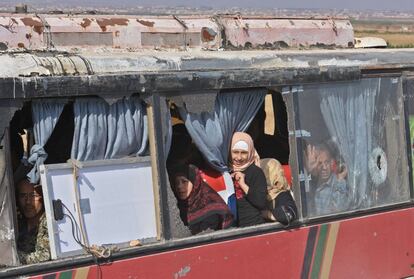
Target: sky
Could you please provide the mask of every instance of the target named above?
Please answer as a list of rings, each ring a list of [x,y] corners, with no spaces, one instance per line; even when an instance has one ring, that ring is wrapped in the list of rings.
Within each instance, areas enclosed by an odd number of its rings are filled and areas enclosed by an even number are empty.
[[[236,6],[241,7],[280,8],[316,8],[314,9],[324,8],[333,9],[331,8],[346,9],[370,9],[393,10],[397,10],[401,11],[406,10],[414,10],[414,0],[260,0],[256,1],[252,0],[176,0],[168,0],[134,1],[130,0],[130,1],[123,0],[121,1],[132,3],[146,2],[150,4],[156,4],[171,5],[172,3],[185,6],[201,6],[224,7],[229,7]]]
[[[85,0],[66,0],[63,2],[60,0],[20,0],[15,3],[31,3],[33,4],[41,2],[58,5],[64,3],[85,6],[89,4],[107,6],[143,6],[160,5],[173,7],[178,6],[200,7],[225,8],[237,7],[244,8],[293,8],[316,9],[340,9],[365,10],[369,9],[374,10],[386,10],[409,11],[414,11],[414,0],[256,0],[258,1],[250,0]],[[0,3],[10,3],[15,1],[0,0]]]

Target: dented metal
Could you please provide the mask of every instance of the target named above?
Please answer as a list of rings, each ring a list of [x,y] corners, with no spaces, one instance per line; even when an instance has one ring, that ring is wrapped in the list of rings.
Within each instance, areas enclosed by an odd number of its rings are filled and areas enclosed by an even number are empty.
[[[349,20],[328,18],[320,19],[299,19],[255,17],[242,17],[238,15],[192,16],[132,16],[98,15],[0,14],[0,50],[20,49],[31,50],[48,49],[65,50],[76,47],[85,48],[105,47],[119,49],[137,50],[142,49],[172,49],[186,50],[190,48],[207,50],[230,49],[273,49],[289,47],[299,48],[320,47],[336,47],[345,48],[354,46],[353,30]]]

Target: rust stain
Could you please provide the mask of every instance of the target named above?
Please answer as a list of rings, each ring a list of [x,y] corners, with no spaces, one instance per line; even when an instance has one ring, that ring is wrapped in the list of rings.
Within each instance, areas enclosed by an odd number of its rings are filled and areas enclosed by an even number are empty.
[[[20,48],[25,48],[25,47],[24,43],[21,43],[21,42],[16,45]]]
[[[39,34],[39,35],[42,34],[44,28],[43,24],[40,20],[36,20],[32,18],[22,18],[21,21],[27,26],[29,26],[33,28],[35,32]]]
[[[150,21],[148,21],[137,19],[136,21],[141,24],[148,27],[152,27],[154,26],[154,22]]]
[[[84,28],[89,27],[92,21],[90,19],[86,18],[84,18],[80,25]]]
[[[201,30],[202,40],[203,42],[207,42],[212,41],[214,40],[217,34],[213,29],[207,27],[203,27]]]
[[[26,35],[26,39],[30,40],[32,37],[32,35],[28,33]]]
[[[97,22],[103,32],[107,30],[107,26],[123,25],[124,26],[128,25],[129,20],[125,18],[101,18],[103,19],[98,19]]]

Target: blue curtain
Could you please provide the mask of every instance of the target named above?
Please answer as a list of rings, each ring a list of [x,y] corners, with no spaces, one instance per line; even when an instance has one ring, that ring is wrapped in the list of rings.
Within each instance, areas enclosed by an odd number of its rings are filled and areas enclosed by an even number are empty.
[[[105,158],[108,159],[118,158],[131,155],[144,155],[147,149],[148,137],[147,117],[145,104],[138,97],[133,97],[129,99],[122,99],[113,104],[109,107],[108,122],[108,140],[105,154]]]
[[[41,100],[36,100],[32,102],[32,111],[33,129],[35,142],[30,151],[30,156],[28,160],[33,166],[32,170],[27,175],[30,182],[36,184],[40,179],[38,168],[47,158],[47,154],[43,147],[47,142],[53,131],[67,101],[68,100],[46,99]]]
[[[146,107],[142,100],[136,97],[124,98],[109,106],[104,100],[97,98],[93,98],[77,99],[74,104],[75,129],[72,147],[71,158],[82,161],[105,159],[113,159],[128,156],[136,156],[146,154],[148,143],[148,133]]]
[[[237,131],[245,131],[250,124],[264,100],[266,93],[265,89],[251,89],[228,93],[218,93],[213,112],[204,112],[200,114],[189,113],[185,108],[180,108],[180,114],[191,137],[197,147],[212,167],[218,171],[223,172],[228,171],[228,156],[232,135]]]
[[[107,135],[108,126],[107,123],[107,117],[109,109],[109,105],[103,100],[99,98],[79,98],[73,103],[74,113],[74,133],[71,154],[71,158],[81,161],[95,160],[104,159],[106,146],[108,140]]]

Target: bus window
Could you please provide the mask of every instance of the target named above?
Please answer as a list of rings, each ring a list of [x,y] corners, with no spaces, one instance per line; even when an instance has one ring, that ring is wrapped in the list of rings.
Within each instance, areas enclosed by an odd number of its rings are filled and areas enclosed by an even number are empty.
[[[298,148],[301,152],[300,164],[301,190],[306,198],[302,198],[304,214],[310,217],[327,215],[393,204],[409,200],[409,194],[404,133],[404,118],[402,106],[402,99],[401,80],[397,78],[369,78],[358,81],[331,84],[309,85],[294,89],[296,104],[296,135],[298,139]]]
[[[139,239],[145,243],[160,239],[160,229],[159,210],[157,188],[154,184],[155,168],[149,155],[149,133],[146,104],[136,95],[129,98],[123,98],[112,104],[108,104],[102,99],[94,97],[67,99],[46,99],[29,101],[11,122],[12,137],[17,138],[15,146],[11,147],[12,158],[15,158],[14,175],[19,213],[18,252],[22,264],[34,263],[83,253],[97,250],[90,249],[92,244],[101,245],[105,243],[112,243],[121,247],[128,246],[129,241]],[[98,221],[107,218],[116,220],[108,230],[105,223]],[[35,222],[31,213],[36,213],[40,218]],[[36,208],[37,212],[29,212],[29,208]],[[27,207],[30,200],[33,204]],[[108,206],[121,204],[124,206]],[[74,232],[71,227],[79,230]],[[72,235],[82,236],[76,238]],[[61,215],[56,215],[61,210]],[[45,243],[41,248],[40,243]]]
[[[174,183],[171,177],[175,165],[184,164],[195,164],[201,169],[203,180],[221,196],[235,216],[239,217],[234,223],[243,226],[249,224],[258,224],[266,222],[266,217],[263,217],[259,210],[255,208],[259,215],[254,222],[244,224],[240,223],[240,216],[235,207],[239,208],[239,204],[243,194],[237,194],[237,187],[236,182],[226,178],[233,169],[230,160],[230,143],[235,131],[247,131],[251,136],[255,146],[261,158],[275,158],[286,165],[289,159],[289,147],[287,133],[287,121],[286,108],[280,93],[264,89],[236,90],[237,89],[218,93],[213,111],[204,111],[200,113],[191,112],[183,105],[174,104],[171,109],[172,121],[172,143],[167,162],[170,176],[170,184]],[[293,207],[292,219],[297,217],[295,205]],[[267,183],[263,180],[264,193],[267,191]],[[263,199],[263,204],[267,204],[265,193]],[[258,163],[257,168],[262,172]],[[290,200],[294,204],[293,200],[290,196]],[[260,210],[266,210],[265,206]],[[288,224],[293,220],[287,220]],[[268,97],[266,102],[266,92]],[[271,135],[267,132],[271,130]],[[288,185],[284,191],[288,190]]]
[[[251,123],[247,131],[252,137],[254,141],[255,147],[261,159],[262,158],[273,158],[279,161],[283,165],[288,165],[289,161],[289,145],[287,127],[287,114],[286,107],[280,92],[274,91],[268,91],[264,101]]]

